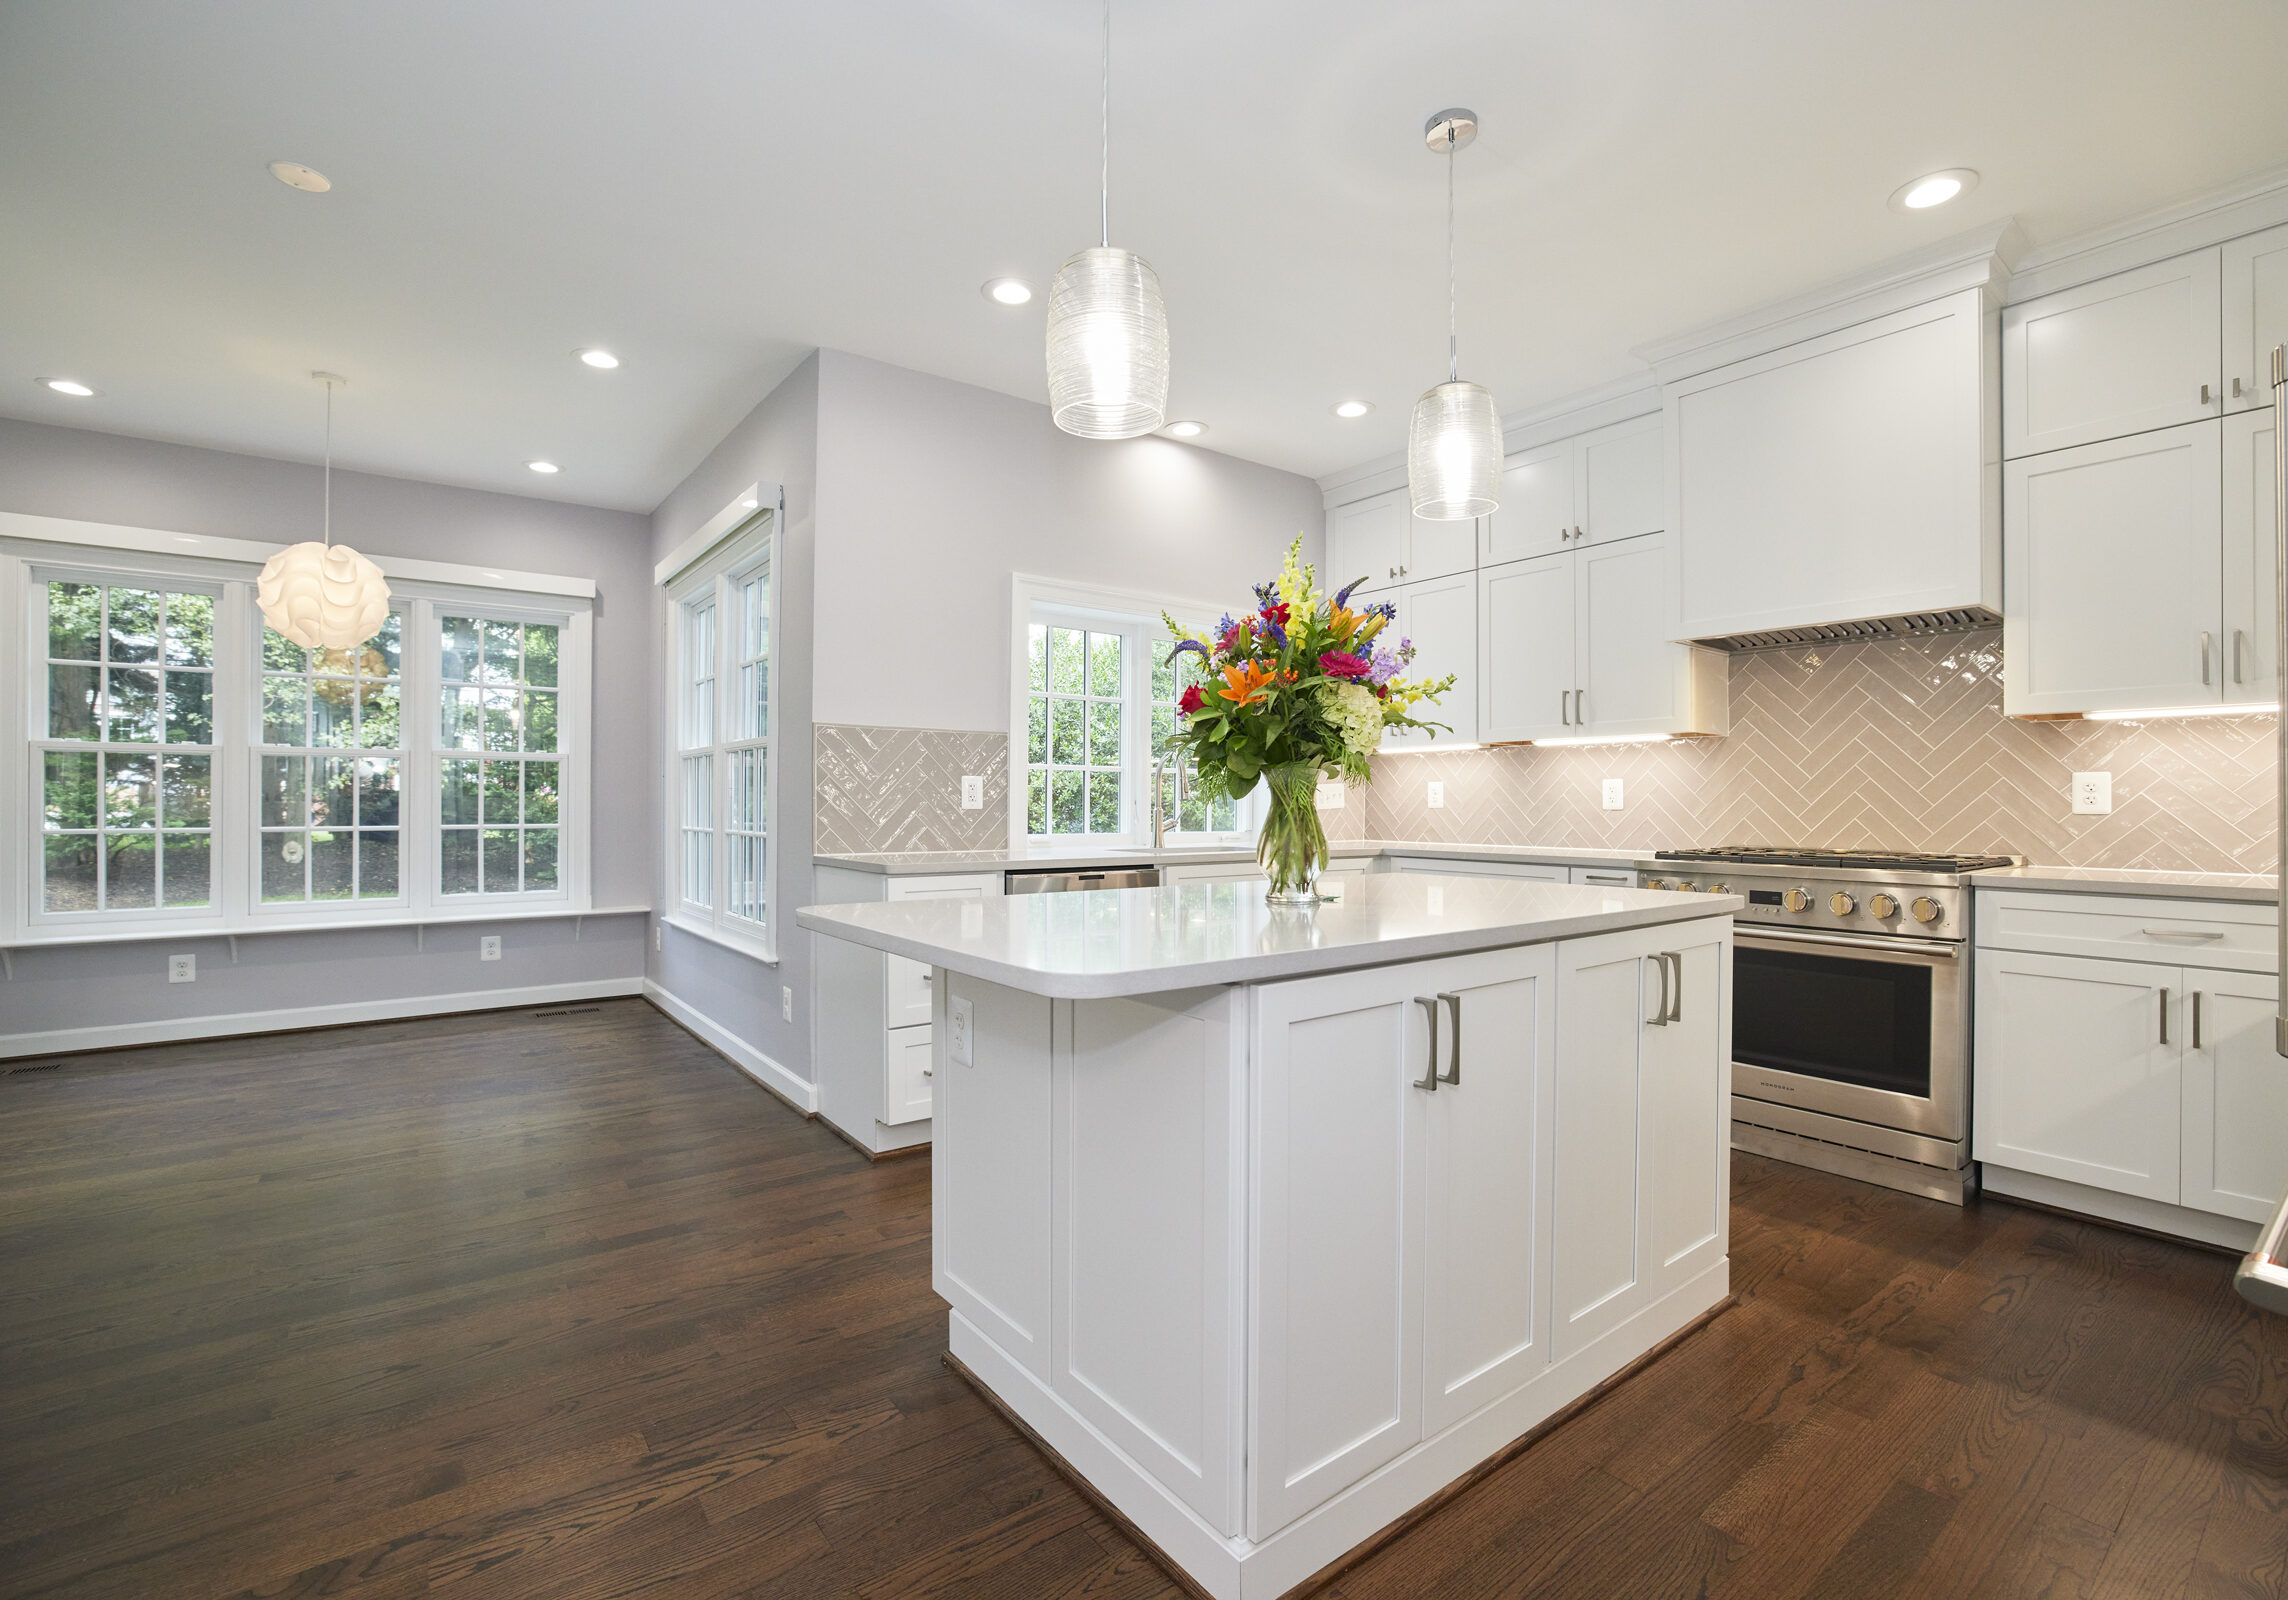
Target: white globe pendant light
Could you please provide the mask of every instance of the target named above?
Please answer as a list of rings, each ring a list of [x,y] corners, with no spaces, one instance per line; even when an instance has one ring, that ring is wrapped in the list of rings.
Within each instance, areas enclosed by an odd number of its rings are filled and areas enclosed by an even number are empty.
[[[1135,253],[1111,246],[1109,235],[1109,103],[1111,7],[1107,0],[1104,8],[1103,107],[1100,246],[1074,253],[1058,270],[1049,293],[1046,350],[1050,405],[1057,428],[1084,438],[1125,439],[1153,433],[1166,421],[1169,367],[1167,322],[1158,277],[1149,263]]]
[[[1454,248],[1453,156],[1476,136],[1477,119],[1473,111],[1457,108],[1439,112],[1424,126],[1428,149],[1446,157],[1448,174],[1449,380],[1426,391],[1417,402],[1409,434],[1408,475],[1413,514],[1426,520],[1466,520],[1490,514],[1498,508],[1503,458],[1502,422],[1491,390],[1459,378]]]
[[[312,374],[327,390],[323,539],[291,545],[267,560],[257,579],[257,603],[268,625],[285,638],[308,648],[350,650],[373,638],[387,618],[390,592],[380,568],[349,547],[330,544],[331,401],[334,389],[348,381],[333,373],[317,372]]]

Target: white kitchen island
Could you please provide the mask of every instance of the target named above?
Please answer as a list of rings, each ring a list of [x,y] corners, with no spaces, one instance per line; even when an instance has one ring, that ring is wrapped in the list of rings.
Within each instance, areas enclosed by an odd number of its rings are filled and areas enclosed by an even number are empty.
[[[800,926],[930,965],[934,995],[934,1287],[949,1303],[951,1357],[1215,1600],[1268,1600],[1305,1582],[1727,1299],[1731,897],[1411,874],[1372,875],[1310,912],[1266,907],[1259,884],[1211,884],[972,901],[817,906],[796,913]]]

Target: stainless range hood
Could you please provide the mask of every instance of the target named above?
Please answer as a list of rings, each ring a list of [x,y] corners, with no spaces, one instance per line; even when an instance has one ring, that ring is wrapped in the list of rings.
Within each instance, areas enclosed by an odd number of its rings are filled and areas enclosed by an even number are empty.
[[[1969,607],[1695,639],[1693,643],[1734,653],[1809,646],[1915,638],[1976,631],[2001,627],[2001,614],[1982,606]]]

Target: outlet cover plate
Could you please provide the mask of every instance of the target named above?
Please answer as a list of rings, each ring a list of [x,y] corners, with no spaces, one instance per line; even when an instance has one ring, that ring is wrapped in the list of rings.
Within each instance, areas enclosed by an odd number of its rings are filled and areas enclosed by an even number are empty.
[[[982,810],[985,806],[985,781],[982,775],[966,775],[961,778],[961,806],[963,810]]]
[[[480,937],[480,959],[486,961],[496,961],[501,959],[502,941],[500,935],[485,935]]]
[[[782,986],[782,1020],[788,1022],[792,1021],[794,998],[792,988],[788,986]]]
[[[1624,808],[1624,780],[1620,778],[1607,778],[1602,781],[1601,808],[1608,811],[1617,811]]]
[[[972,1045],[973,1015],[972,1001],[968,997],[954,996],[947,1000],[947,1017],[948,1021],[947,1044],[948,1058],[953,1065],[973,1066]]]
[[[1444,784],[1439,780],[1428,780],[1426,790],[1426,802],[1429,809],[1443,809],[1445,805]]]
[[[189,983],[196,981],[196,958],[194,954],[169,955],[168,962],[168,980],[170,984]]]
[[[2110,771],[2077,772],[2072,775],[2070,793],[2073,813],[2079,815],[2105,815],[2113,811]]]

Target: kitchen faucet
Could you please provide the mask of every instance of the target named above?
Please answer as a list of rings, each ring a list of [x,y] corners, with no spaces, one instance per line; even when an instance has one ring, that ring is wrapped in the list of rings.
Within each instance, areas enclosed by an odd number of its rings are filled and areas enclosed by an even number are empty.
[[[1155,849],[1165,848],[1165,838],[1170,822],[1163,785],[1163,772],[1168,763],[1154,762],[1152,768],[1152,842]],[[1186,797],[1185,766],[1181,760],[1174,761],[1176,823],[1180,828],[1181,808]]]

